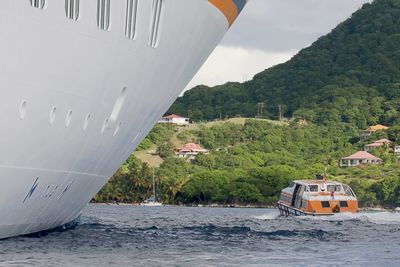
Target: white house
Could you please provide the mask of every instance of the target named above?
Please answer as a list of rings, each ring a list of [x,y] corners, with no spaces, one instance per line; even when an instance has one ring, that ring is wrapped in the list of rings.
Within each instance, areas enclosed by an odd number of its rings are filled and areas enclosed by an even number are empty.
[[[180,126],[185,126],[189,125],[190,121],[190,119],[188,118],[179,116],[175,114],[170,114],[172,115],[165,116],[160,119],[162,120],[159,120],[159,123],[163,123],[172,124]]]
[[[383,163],[382,159],[379,158],[365,151],[359,151],[354,154],[350,156],[342,158],[340,161],[340,166],[343,167],[354,167],[365,164],[372,165],[379,165]]]

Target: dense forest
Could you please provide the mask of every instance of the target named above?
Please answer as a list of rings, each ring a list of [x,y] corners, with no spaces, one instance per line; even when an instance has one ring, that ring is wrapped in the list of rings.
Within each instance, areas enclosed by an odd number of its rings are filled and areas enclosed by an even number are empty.
[[[262,119],[246,119],[244,123],[226,122],[198,124],[194,127],[183,129],[168,125],[157,125],[137,150],[145,150],[155,146],[155,154],[162,158],[162,164],[155,169],[157,184],[157,195],[166,203],[184,203],[257,204],[266,205],[275,203],[281,189],[294,179],[316,177],[327,165],[330,178],[350,184],[357,193],[361,205],[368,206],[382,205],[389,207],[400,206],[400,165],[390,148],[381,148],[371,152],[385,161],[382,166],[366,166],[354,168],[339,168],[339,159],[362,149],[367,141],[360,141],[360,131],[371,125],[379,123],[390,126],[389,130],[375,133],[370,139],[388,138],[400,144],[400,0],[376,0],[371,4],[366,4],[329,34],[319,39],[310,47],[302,50],[288,62],[269,69],[256,75],[253,80],[243,83],[229,83],[215,87],[199,86],[187,92],[173,104],[169,112],[188,116],[194,121],[211,121],[218,118],[245,117],[255,117],[263,109]],[[152,168],[133,154],[96,197],[95,201],[140,202],[152,194]],[[176,157],[177,143],[198,142],[211,151],[209,155],[200,155],[192,162]],[[286,116],[293,118],[290,122],[276,124],[266,119],[277,120],[279,105]]]

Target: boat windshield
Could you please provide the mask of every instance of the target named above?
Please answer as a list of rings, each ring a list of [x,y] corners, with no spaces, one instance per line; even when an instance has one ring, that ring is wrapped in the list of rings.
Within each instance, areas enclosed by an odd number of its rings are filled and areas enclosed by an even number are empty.
[[[327,187],[327,191],[330,192],[337,192],[341,191],[341,185],[328,185]]]
[[[353,191],[350,187],[350,186],[343,184],[343,187],[346,195],[356,197],[354,192]]]

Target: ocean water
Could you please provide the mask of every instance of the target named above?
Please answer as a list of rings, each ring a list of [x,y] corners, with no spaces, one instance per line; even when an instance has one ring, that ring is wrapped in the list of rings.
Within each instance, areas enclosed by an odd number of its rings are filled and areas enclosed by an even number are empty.
[[[304,217],[288,218],[280,217],[278,211],[274,209],[195,208],[181,207],[142,207],[90,204],[84,211],[80,220],[73,228],[35,235],[0,240],[0,266],[182,266],[381,266],[400,266],[400,213],[376,212],[354,214],[341,214],[330,217]]]

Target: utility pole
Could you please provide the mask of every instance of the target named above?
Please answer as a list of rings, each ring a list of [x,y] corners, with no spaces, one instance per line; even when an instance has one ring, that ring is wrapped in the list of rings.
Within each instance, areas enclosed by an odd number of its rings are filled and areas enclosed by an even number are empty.
[[[263,116],[263,112],[265,104],[264,102],[259,102],[257,105],[258,109],[256,118],[261,118],[262,120]]]
[[[283,121],[283,112],[282,105],[278,105],[279,113],[279,121]]]

